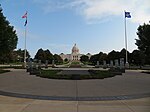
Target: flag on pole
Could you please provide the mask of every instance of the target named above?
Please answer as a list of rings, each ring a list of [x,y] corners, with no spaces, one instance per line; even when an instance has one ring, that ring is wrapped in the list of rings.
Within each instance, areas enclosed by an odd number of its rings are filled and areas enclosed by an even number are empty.
[[[23,18],[27,18],[27,12],[21,17]]]
[[[25,27],[27,24],[27,17],[24,25]]]
[[[24,26],[28,25],[27,24],[27,12],[21,17],[24,18],[26,19]]]
[[[131,18],[131,16],[130,12],[125,12],[125,18]]]

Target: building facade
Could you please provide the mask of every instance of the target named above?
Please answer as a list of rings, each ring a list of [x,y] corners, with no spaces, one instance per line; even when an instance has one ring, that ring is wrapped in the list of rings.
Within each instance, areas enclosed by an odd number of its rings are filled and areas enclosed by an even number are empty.
[[[80,57],[85,54],[80,54],[79,49],[76,44],[75,44],[72,49],[72,50],[71,54],[67,54],[61,53],[60,56],[63,60],[68,59],[66,60],[73,61],[80,61]],[[91,55],[89,52],[87,55],[90,59]]]

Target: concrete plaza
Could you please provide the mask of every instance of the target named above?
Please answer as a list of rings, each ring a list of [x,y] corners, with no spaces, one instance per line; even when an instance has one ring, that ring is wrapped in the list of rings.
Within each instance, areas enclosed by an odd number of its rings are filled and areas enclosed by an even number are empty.
[[[150,97],[148,98],[137,99],[131,100],[122,100],[104,101],[61,101],[43,100],[29,99],[10,97],[4,96],[0,96],[0,112],[149,112],[150,110]]]
[[[140,73],[140,71],[126,71],[126,73],[122,75],[116,76],[112,78],[109,78],[97,80],[55,80],[42,78],[30,75],[23,70],[14,70],[8,73],[0,74],[0,112],[150,112],[150,75],[148,74]]]

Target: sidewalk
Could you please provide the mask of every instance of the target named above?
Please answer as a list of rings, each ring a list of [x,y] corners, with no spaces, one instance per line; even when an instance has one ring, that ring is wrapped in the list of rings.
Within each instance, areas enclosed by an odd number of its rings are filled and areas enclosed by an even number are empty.
[[[82,100],[83,101],[92,100],[96,100],[97,98],[102,101],[103,100],[107,97],[108,100],[112,99],[113,101],[114,97],[116,100],[121,98],[122,96],[122,99],[134,99],[138,97],[139,98],[150,97],[150,75],[136,72],[126,72],[125,74],[116,76],[111,78],[102,79],[102,80],[97,79],[93,80],[59,80],[49,79],[37,77],[33,75],[30,75],[24,71],[20,70],[21,71],[16,71],[5,73],[0,75],[0,95],[11,96],[23,96],[32,97],[30,96],[38,97],[43,96],[48,98],[49,100],[54,98],[57,99],[62,100],[65,98],[71,98],[73,99],[78,98]]]
[[[30,75],[23,70],[14,70],[11,72],[5,73],[0,75],[0,112],[150,112],[150,75],[141,73],[136,71],[126,71],[126,73],[120,76],[104,79],[106,80],[56,80],[37,77],[33,75]],[[33,97],[37,97],[35,96],[47,97],[47,100],[39,99],[28,99]],[[72,100],[66,101],[64,98],[77,98],[82,99],[78,101]],[[19,96],[18,98],[15,96]]]
[[[1,96],[0,97],[0,112],[150,112],[150,96],[149,98],[145,98],[132,100],[125,100],[107,101],[60,101],[42,100],[28,99],[11,97]]]

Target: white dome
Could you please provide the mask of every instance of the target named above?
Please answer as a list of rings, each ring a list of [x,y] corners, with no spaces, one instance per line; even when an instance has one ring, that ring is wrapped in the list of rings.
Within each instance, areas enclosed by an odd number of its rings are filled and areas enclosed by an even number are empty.
[[[79,50],[77,46],[75,45],[77,44],[75,44],[72,49],[72,54],[79,54]]]

